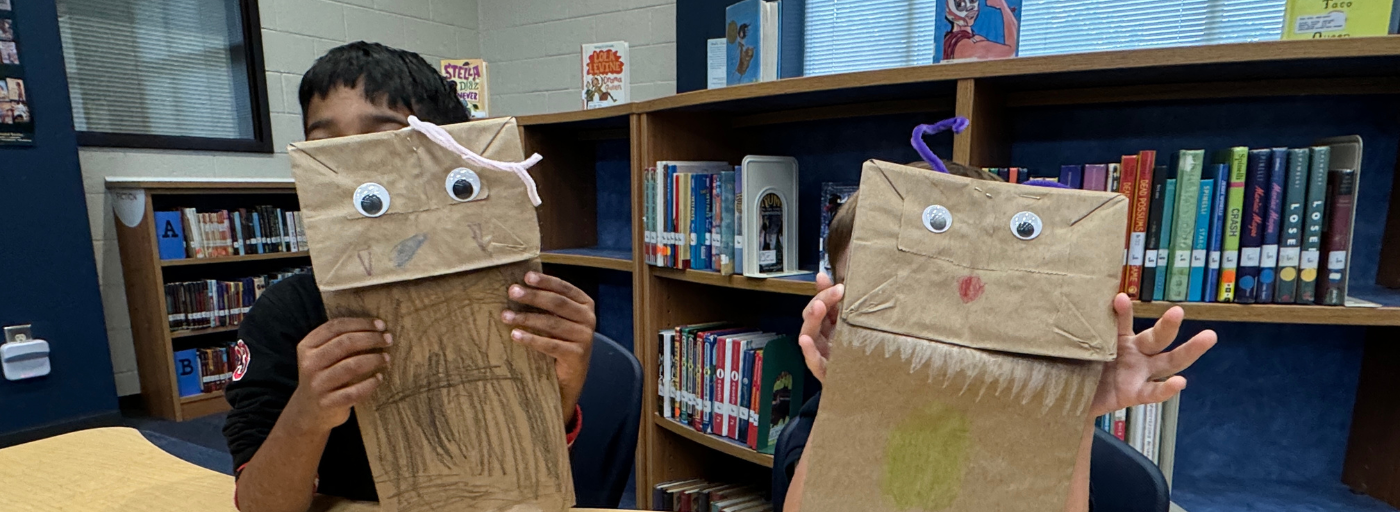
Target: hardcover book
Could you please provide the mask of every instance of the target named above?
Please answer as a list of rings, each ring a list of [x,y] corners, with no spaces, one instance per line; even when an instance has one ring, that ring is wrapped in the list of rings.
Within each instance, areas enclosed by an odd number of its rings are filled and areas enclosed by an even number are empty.
[[[1160,233],[1163,227],[1163,208],[1167,204],[1166,193],[1166,185],[1168,173],[1166,167],[1159,166],[1152,169],[1151,194],[1148,204],[1149,211],[1143,258],[1141,282],[1138,299],[1144,301],[1150,301],[1154,300],[1159,262],[1158,254]],[[1146,164],[1140,162],[1140,168]]]
[[[1299,264],[1299,280],[1297,298],[1299,304],[1315,304],[1315,293],[1319,267],[1327,192],[1328,174],[1330,159],[1330,146],[1313,146],[1311,150],[1311,157],[1305,211],[1305,224],[1302,248]]]
[[[624,40],[616,42],[588,44],[582,45],[582,96],[584,109],[601,108],[630,102],[630,69],[629,46]]]
[[[183,226],[182,214],[178,211],[154,211],[156,231],[158,238],[158,252],[161,260],[175,260],[187,258],[186,250],[185,233]]]
[[[1271,153],[1270,178],[1268,186],[1268,202],[1265,219],[1264,238],[1261,244],[1259,282],[1256,303],[1272,303],[1277,269],[1283,198],[1288,172],[1288,148],[1272,148]]]
[[[449,82],[453,83],[459,99],[468,109],[470,115],[472,119],[490,117],[488,101],[488,74],[486,61],[479,59],[442,59],[439,65],[439,71]]]
[[[1204,298],[1204,289],[1206,268],[1207,264],[1210,223],[1215,185],[1215,178],[1208,178],[1200,181],[1195,220],[1189,271],[1189,284],[1187,296],[1187,300],[1193,302],[1201,302]]]
[[[1158,239],[1158,248],[1157,269],[1154,278],[1153,300],[1165,300],[1168,280],[1172,262],[1171,247],[1174,233],[1173,229],[1176,213],[1177,179],[1173,177],[1166,180],[1164,191],[1164,198],[1161,221],[1161,228]]]
[[[1280,238],[1277,279],[1275,287],[1275,303],[1292,304],[1297,302],[1296,294],[1303,232],[1303,221],[1310,164],[1310,149],[1306,148],[1289,149],[1288,173],[1283,205],[1283,221]]]
[[[1236,294],[1236,279],[1239,261],[1242,224],[1245,193],[1245,184],[1248,173],[1248,147],[1233,147],[1226,151],[1224,159],[1230,166],[1230,172],[1226,196],[1225,223],[1220,280],[1218,288],[1218,302],[1233,302]]]
[[[1347,276],[1349,261],[1352,223],[1353,219],[1356,172],[1352,169],[1334,169],[1329,172],[1327,219],[1328,225],[1323,248],[1326,265],[1325,280],[1319,285],[1322,305],[1338,306],[1344,305],[1347,291]]]
[[[1344,1],[1286,0],[1282,40],[1306,39],[1384,36],[1393,31],[1392,22],[1393,0],[1348,0]]]
[[[1175,213],[1172,232],[1172,257],[1166,299],[1170,301],[1183,301],[1187,299],[1190,285],[1190,273],[1195,225],[1197,215],[1204,154],[1204,150],[1180,150],[1178,157],[1177,194]]]
[[[1223,233],[1225,226],[1224,216],[1227,199],[1227,191],[1230,179],[1230,169],[1228,164],[1215,164],[1214,181],[1214,197],[1211,204],[1210,232],[1208,244],[1208,256],[1205,285],[1202,291],[1202,295],[1205,302],[1218,302],[1218,294],[1222,255]]]
[[[1249,150],[1248,157],[1248,172],[1246,184],[1240,245],[1240,258],[1237,280],[1235,303],[1255,303],[1258,292],[1260,272],[1260,256],[1268,198],[1267,193],[1270,176],[1270,166],[1271,152],[1267,149]]]

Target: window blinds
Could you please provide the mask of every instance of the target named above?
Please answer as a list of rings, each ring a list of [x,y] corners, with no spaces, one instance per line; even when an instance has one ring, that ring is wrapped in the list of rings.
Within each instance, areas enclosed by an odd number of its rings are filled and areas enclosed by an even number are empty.
[[[806,0],[804,74],[809,76],[926,64],[933,62],[935,0]]]
[[[1080,0],[1076,2],[1049,0],[1024,0],[1019,55],[1028,56],[1144,48],[1269,40],[1277,40],[1281,34],[1285,2],[1281,0]]]
[[[1082,0],[1070,3],[1063,0],[1023,0],[1019,55],[1026,56],[1141,48],[1268,40],[1280,38],[1285,2],[1281,0]],[[937,9],[935,0],[807,0],[805,67],[807,76],[926,64],[932,63]]]
[[[236,139],[253,139],[253,123],[238,1],[210,0],[60,0],[57,5],[75,124],[79,131]]]

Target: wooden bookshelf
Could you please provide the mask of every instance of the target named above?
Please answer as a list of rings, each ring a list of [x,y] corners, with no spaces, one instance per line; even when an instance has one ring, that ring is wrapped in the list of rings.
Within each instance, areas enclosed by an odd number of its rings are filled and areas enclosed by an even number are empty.
[[[543,252],[539,255],[542,263],[595,268],[629,272],[633,270],[631,250],[615,249],[585,248],[587,249],[561,249]]]
[[[971,118],[973,128],[952,138],[952,160],[975,166],[1010,166],[1013,120],[1025,110],[1053,106],[1168,103],[1178,105],[1227,99],[1400,94],[1400,37],[1235,44],[1094,53],[943,64],[783,80],[692,92],[600,110],[520,117],[526,147],[543,154],[553,167],[538,168],[542,191],[564,187],[574,196],[559,199],[557,211],[540,210],[546,263],[581,268],[629,269],[633,274],[635,351],[646,374],[644,404],[654,404],[660,355],[654,341],[657,330],[681,324],[722,319],[750,320],[815,293],[814,277],[760,279],[648,266],[643,253],[643,191],[639,186],[645,169],[659,160],[741,160],[745,154],[789,154],[762,139],[767,130],[794,129],[835,132],[837,124],[906,114],[931,116],[930,121],[955,114]],[[686,477],[767,485],[772,458],[660,417],[647,405],[642,414],[637,463],[638,505],[648,509],[653,484]],[[1348,456],[1346,479],[1352,487],[1400,503],[1400,483],[1391,483],[1375,464],[1363,467],[1361,461],[1400,460],[1400,435],[1380,424],[1400,416],[1396,399],[1377,387],[1395,379],[1376,375],[1384,365],[1367,363],[1363,372],[1351,442],[1391,447],[1388,452]],[[599,258],[586,252],[599,245],[599,225],[583,219],[596,218],[601,207],[593,200],[601,188],[623,186],[596,181],[590,171],[591,140],[621,136],[624,127],[631,147],[631,258]],[[1182,303],[1188,319],[1228,322],[1367,326],[1370,333],[1393,333],[1400,324],[1400,300],[1378,300],[1380,308]],[[1135,317],[1158,318],[1172,303],[1134,303]],[[1400,235],[1380,242],[1400,254]],[[805,206],[799,216],[814,214]],[[908,125],[898,127],[907,138]]]
[[[307,251],[200,259],[160,260],[153,212],[183,206],[213,209],[223,209],[265,204],[296,207],[295,186],[291,180],[233,180],[211,179],[168,180],[150,179],[109,179],[106,187],[115,195],[138,198],[143,204],[143,211],[137,226],[129,227],[119,220],[116,227],[143,402],[147,412],[153,416],[180,421],[228,410],[222,391],[185,397],[179,397],[174,362],[175,343],[184,348],[210,346],[235,340],[238,326],[175,331],[169,329],[166,313],[165,282],[208,278],[226,279],[242,272],[253,274],[287,266],[307,264]]]
[[[174,260],[161,260],[161,267],[168,267],[228,263],[236,263],[254,261],[297,258],[304,258],[309,257],[309,251],[296,251],[290,252],[259,254],[246,255],[211,258],[189,258]]]

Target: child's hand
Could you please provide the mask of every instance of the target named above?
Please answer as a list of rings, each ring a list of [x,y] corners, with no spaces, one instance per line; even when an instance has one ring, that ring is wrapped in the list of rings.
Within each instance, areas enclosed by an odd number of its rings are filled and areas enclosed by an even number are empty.
[[[830,343],[830,336],[834,328],[839,312],[838,306],[844,295],[844,285],[833,285],[831,278],[822,272],[817,275],[817,293],[803,311],[803,323],[798,340],[799,344],[802,349],[807,366],[819,381],[824,382]]]
[[[511,332],[513,340],[555,359],[565,423],[571,422],[585,381],[590,359],[593,336],[596,325],[595,303],[586,293],[562,279],[531,271],[524,276],[527,286],[513,285],[509,288],[509,296],[512,301],[541,309],[546,313],[524,313],[507,310],[502,312],[502,320],[507,324],[518,327]]]
[[[1176,374],[1189,367],[1217,342],[1217,335],[1211,330],[1203,331],[1172,351],[1162,352],[1177,336],[1184,314],[1180,307],[1171,307],[1157,322],[1154,327],[1138,334],[1133,333],[1132,303],[1126,294],[1119,293],[1115,298],[1113,305],[1118,321],[1118,335],[1117,358],[1106,365],[1091,407],[1091,415],[1098,416],[1136,405],[1164,402],[1186,387],[1186,379]]]

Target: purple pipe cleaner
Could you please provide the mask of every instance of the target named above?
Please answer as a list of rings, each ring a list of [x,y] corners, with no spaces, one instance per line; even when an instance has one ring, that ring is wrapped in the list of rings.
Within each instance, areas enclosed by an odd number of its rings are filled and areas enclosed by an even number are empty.
[[[959,116],[944,120],[931,125],[925,124],[916,126],[911,137],[911,144],[918,154],[937,172],[949,173],[943,161],[929,149],[923,138],[924,136],[939,133],[950,129],[955,133],[961,133],[971,124],[967,118]],[[1070,188],[1056,181],[1037,180],[1024,182],[1021,184],[1050,188]]]

